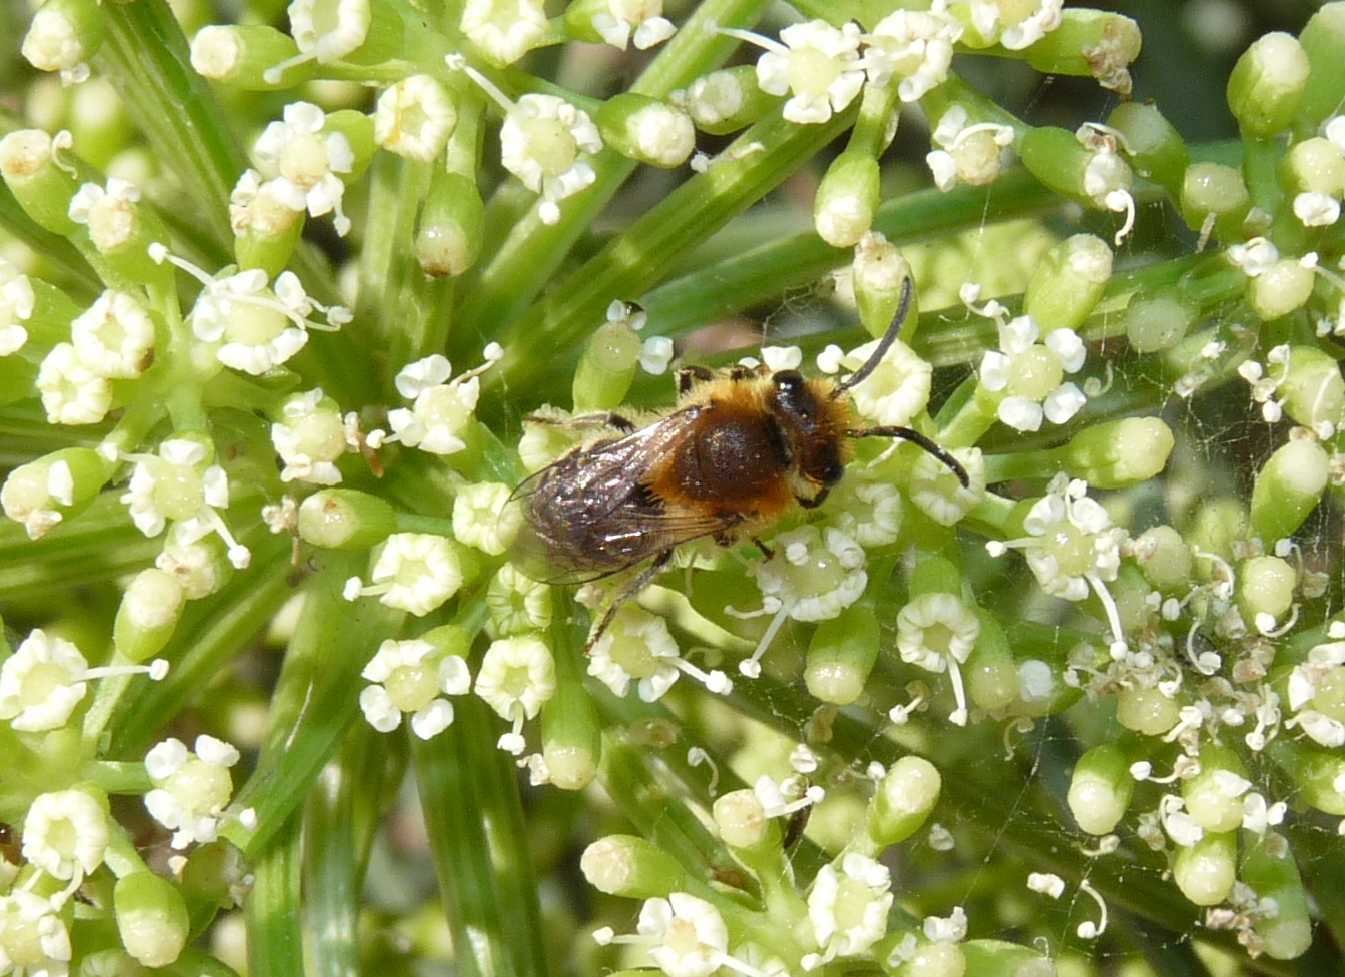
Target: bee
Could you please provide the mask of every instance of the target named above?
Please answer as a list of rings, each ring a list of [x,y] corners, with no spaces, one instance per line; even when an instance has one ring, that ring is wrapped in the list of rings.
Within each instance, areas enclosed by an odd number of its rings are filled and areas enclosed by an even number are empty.
[[[576,448],[522,482],[510,497],[522,506],[522,525],[510,557],[529,577],[552,584],[581,584],[646,564],[612,602],[588,639],[587,651],[602,634],[621,605],[651,582],[682,544],[707,538],[722,546],[732,546],[767,529],[796,505],[810,510],[820,506],[843,475],[853,438],[882,437],[911,441],[940,460],[967,486],[966,470],[946,450],[915,430],[900,426],[856,427],[847,392],[870,376],[891,347],[909,310],[912,284],[906,280],[894,319],[867,361],[846,379],[806,378],[793,368],[771,372],[735,367],[723,375],[695,365],[677,371],[678,407],[643,427],[616,413],[580,415],[561,423],[609,430],[612,434]],[[769,548],[757,542],[769,559]]]

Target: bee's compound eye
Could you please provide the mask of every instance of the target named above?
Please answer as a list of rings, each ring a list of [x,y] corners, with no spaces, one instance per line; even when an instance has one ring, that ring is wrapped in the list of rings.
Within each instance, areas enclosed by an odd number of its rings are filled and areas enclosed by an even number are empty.
[[[804,377],[796,370],[781,370],[772,375],[772,379],[775,384],[782,392],[795,393],[803,389],[805,382]]]
[[[820,481],[824,484],[830,485],[839,481],[842,477],[844,473],[844,466],[838,461],[833,461],[826,464],[818,473]]]

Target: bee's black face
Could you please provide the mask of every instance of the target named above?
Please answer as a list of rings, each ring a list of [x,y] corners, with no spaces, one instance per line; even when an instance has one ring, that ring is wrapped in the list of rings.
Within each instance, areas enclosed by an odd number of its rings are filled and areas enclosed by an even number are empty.
[[[813,399],[802,374],[795,370],[782,370],[772,374],[772,380],[776,388],[776,398],[781,410],[805,419],[813,414]]]

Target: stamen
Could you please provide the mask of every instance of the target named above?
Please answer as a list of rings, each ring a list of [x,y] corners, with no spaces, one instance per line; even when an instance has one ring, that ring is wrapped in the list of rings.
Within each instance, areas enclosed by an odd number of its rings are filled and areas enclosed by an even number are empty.
[[[710,768],[711,776],[707,790],[711,798],[715,795],[720,777],[719,768],[711,756],[702,747],[694,746],[688,750],[687,761],[693,768],[704,765]]]
[[[281,85],[283,72],[289,69],[313,60],[316,56],[315,49],[308,52],[302,52],[282,61],[275,65],[263,71],[263,80],[270,85]]]
[[[1086,921],[1080,924],[1075,931],[1081,939],[1093,940],[1100,936],[1105,932],[1108,922],[1107,905],[1100,895],[1085,878],[1080,884],[1080,891],[1091,897],[1097,905],[1100,911],[1100,919],[1096,924],[1092,921]]]
[[[788,607],[782,604],[749,659],[744,660],[739,663],[739,672],[748,678],[756,678],[760,676],[760,661],[783,625],[788,616]]]
[[[1120,247],[1133,229],[1136,218],[1136,208],[1133,196],[1127,190],[1117,189],[1110,192],[1105,196],[1104,201],[1109,211],[1117,213],[1124,213],[1126,216],[1122,226],[1114,236],[1114,246]]]
[[[58,151],[72,149],[74,141],[73,136],[70,131],[62,129],[52,137],[50,159],[55,166],[72,178],[78,178],[78,171],[73,163],[64,163],[59,159]]]
[[[1222,659],[1217,653],[1209,651],[1198,654],[1195,652],[1194,641],[1199,624],[1197,621],[1189,629],[1186,640],[1186,646],[1187,656],[1193,666],[1203,675],[1214,675],[1222,665]]]
[[[156,659],[147,665],[138,665],[132,664],[96,667],[85,670],[80,680],[96,679],[144,674],[154,681],[159,681],[168,673],[169,663],[163,659]]]
[[[734,684],[723,671],[717,670],[706,672],[685,659],[680,657],[672,660],[672,664],[680,670],[703,684],[712,693],[724,695],[731,693]]]
[[[790,54],[790,49],[785,45],[773,39],[751,31],[735,28],[717,27],[714,32],[743,41],[765,50],[786,55]]]
[[[968,711],[963,682],[958,661],[949,653],[946,658],[957,707],[949,716],[949,721],[958,726],[965,726],[968,719]]]
[[[1113,634],[1114,640],[1108,649],[1114,660],[1122,660],[1127,650],[1118,609],[1105,584],[1095,573],[1087,573],[1085,578],[1093,588],[1103,607]]]
[[[462,71],[476,84],[507,114],[514,109],[515,105],[489,78],[467,63],[466,58],[458,52],[445,55],[445,63],[450,70]]]

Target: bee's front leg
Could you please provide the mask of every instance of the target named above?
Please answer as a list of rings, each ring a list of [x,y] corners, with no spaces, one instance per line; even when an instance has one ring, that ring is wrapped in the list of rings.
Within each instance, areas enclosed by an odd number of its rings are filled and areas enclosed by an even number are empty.
[[[674,553],[674,549],[667,549],[657,554],[648,566],[642,571],[614,597],[586,642],[584,648],[584,654],[589,655],[593,647],[610,625],[616,613],[625,603],[634,598],[660,573],[670,560]]]

